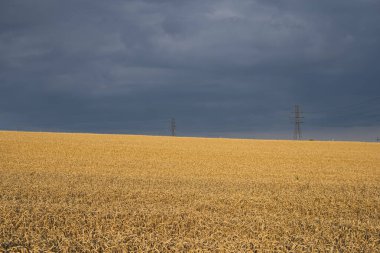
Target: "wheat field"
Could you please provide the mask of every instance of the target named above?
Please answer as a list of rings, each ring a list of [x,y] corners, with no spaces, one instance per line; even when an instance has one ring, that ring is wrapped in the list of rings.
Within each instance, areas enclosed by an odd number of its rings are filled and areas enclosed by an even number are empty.
[[[2,131],[0,137],[0,252],[195,252],[380,252],[380,143],[247,140],[88,134],[14,132]]]

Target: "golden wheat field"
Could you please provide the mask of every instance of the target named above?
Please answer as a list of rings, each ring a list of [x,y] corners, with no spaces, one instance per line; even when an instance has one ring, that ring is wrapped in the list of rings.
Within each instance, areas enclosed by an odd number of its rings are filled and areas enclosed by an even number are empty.
[[[248,140],[85,134],[9,132],[3,131],[0,135],[0,251],[4,252],[58,252],[194,252],[380,252],[380,143]]]

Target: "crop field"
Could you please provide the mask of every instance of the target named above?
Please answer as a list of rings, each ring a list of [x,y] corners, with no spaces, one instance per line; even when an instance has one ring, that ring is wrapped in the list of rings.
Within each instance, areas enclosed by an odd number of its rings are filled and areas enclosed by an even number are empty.
[[[380,143],[247,140],[88,134],[8,132],[0,132],[0,252],[56,251],[65,252],[185,252],[357,252],[380,252]]]

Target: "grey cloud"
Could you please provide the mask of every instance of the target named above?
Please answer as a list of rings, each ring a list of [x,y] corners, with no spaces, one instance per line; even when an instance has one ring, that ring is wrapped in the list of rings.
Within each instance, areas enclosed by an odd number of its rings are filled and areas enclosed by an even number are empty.
[[[293,104],[300,103],[306,111],[325,111],[332,107],[354,104],[375,96],[379,93],[380,66],[378,62],[380,54],[380,5],[378,1],[326,1],[278,1],[274,0],[240,1],[101,1],[5,0],[0,3],[0,119],[6,128],[43,129],[51,130],[147,133],[164,134],[167,126],[166,119],[175,116],[183,134],[188,135],[264,136],[284,136],[279,132],[291,131],[290,113]],[[374,135],[380,121],[377,113],[380,103],[376,99],[354,109],[358,111],[305,114],[305,129],[323,139],[322,133],[312,128],[325,127],[327,122],[337,128],[370,127]],[[353,138],[359,134],[353,131]]]

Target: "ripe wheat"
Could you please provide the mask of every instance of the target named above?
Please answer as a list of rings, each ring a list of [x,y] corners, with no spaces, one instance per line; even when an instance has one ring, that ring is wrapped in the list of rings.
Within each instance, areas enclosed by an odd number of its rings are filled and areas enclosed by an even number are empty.
[[[83,252],[87,251],[126,252],[201,251],[242,252],[286,252],[380,252],[380,145],[376,143],[242,140],[114,135],[0,132],[0,251],[16,252],[41,251]]]

